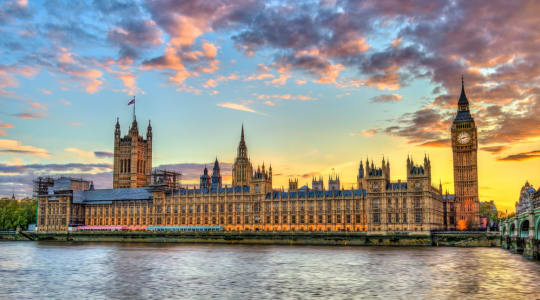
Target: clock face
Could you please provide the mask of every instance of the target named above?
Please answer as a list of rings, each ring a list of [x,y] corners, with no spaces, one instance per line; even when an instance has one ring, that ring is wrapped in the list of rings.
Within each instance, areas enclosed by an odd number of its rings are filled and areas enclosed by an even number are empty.
[[[466,144],[470,142],[471,138],[470,134],[466,132],[462,132],[458,134],[457,139],[458,143],[462,144]]]

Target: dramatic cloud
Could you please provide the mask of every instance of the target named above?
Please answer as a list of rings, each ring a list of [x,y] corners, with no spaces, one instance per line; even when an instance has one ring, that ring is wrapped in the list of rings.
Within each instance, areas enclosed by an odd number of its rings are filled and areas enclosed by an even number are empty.
[[[540,78],[540,31],[531,29],[540,27],[540,2],[527,0],[505,1],[439,1],[423,0],[401,1],[362,1],[350,0],[328,1],[309,0],[288,2],[253,0],[220,0],[164,1],[149,0],[141,2],[84,1],[74,5],[63,5],[53,2],[6,1],[0,4],[0,24],[3,28],[3,37],[0,45],[9,55],[8,65],[0,65],[0,97],[20,97],[13,91],[20,87],[17,76],[30,76],[42,70],[49,70],[62,85],[72,82],[90,94],[112,87],[106,82],[111,76],[126,87],[120,91],[129,94],[145,93],[136,84],[141,73],[159,71],[179,90],[200,94],[203,87],[215,95],[220,82],[221,48],[231,44],[247,56],[262,58],[256,71],[238,75],[246,81],[262,81],[270,88],[281,88],[291,80],[300,85],[310,83],[331,84],[338,88],[356,89],[362,87],[394,91],[421,80],[433,87],[432,94],[411,101],[422,101],[422,106],[402,117],[398,124],[388,124],[385,133],[404,137],[412,143],[429,145],[448,138],[440,130],[454,111],[460,90],[459,75],[464,74],[469,99],[480,127],[480,142],[499,145],[523,142],[540,137],[540,101],[537,83]],[[433,132],[413,132],[413,124],[421,120],[403,121],[415,115],[426,114],[430,109],[440,115]],[[375,102],[392,102],[401,100],[396,92],[371,98]],[[224,103],[231,108],[254,112],[244,104]],[[265,99],[267,105],[275,104],[275,100]],[[36,117],[29,113],[19,117]]]
[[[424,146],[434,146],[445,145],[444,137],[447,137],[451,123],[448,117],[445,118],[438,113],[435,109],[425,108],[425,109],[417,111],[413,113],[407,113],[397,120],[397,124],[385,128],[384,132],[391,135],[403,137],[407,139],[410,143],[421,144]]]

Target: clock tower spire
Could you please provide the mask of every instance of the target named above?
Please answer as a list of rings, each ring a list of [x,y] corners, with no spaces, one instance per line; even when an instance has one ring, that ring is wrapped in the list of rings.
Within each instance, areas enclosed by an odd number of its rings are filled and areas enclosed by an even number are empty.
[[[465,93],[464,83],[462,75],[461,86],[461,93],[458,102],[458,106],[457,113],[451,128],[451,137],[453,157],[454,190],[458,207],[458,228],[462,230],[479,228],[479,209],[478,186],[477,157],[478,142],[477,133],[477,128],[469,110],[469,102]]]

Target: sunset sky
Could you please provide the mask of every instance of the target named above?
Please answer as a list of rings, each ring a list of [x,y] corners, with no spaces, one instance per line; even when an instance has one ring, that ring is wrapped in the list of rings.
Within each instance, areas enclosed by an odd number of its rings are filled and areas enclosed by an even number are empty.
[[[223,164],[225,183],[230,184],[230,164],[234,160],[243,122],[252,164],[273,164],[275,188],[286,187],[289,178],[298,177],[300,185],[308,183],[313,175],[339,174],[346,189],[355,183],[359,161],[368,158],[379,165],[383,155],[390,160],[392,180],[404,179],[407,154],[420,163],[426,153],[432,160],[433,184],[453,192],[452,158],[448,134],[459,94],[462,74],[480,138],[478,154],[480,201],[494,200],[499,209],[512,209],[526,180],[540,187],[540,1],[435,1],[431,0],[387,1],[259,1],[255,0],[125,1],[17,1],[0,1],[0,196],[31,195],[31,179],[40,175],[70,175],[92,179],[98,187],[111,187],[114,125],[118,116],[124,136],[133,116],[128,101],[136,94],[139,127],[144,135],[149,118],[153,124],[153,165],[181,170],[185,183],[195,183],[203,168],[217,157]]]

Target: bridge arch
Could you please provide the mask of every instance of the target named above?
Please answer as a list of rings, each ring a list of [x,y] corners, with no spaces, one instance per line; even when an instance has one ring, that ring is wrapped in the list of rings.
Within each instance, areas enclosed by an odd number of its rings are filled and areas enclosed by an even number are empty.
[[[540,218],[538,218],[538,220],[536,222],[536,226],[535,231],[536,235],[536,239],[540,239]]]
[[[530,228],[529,220],[523,220],[520,225],[519,232],[519,237],[525,238],[528,237],[529,233],[529,226]]]
[[[515,224],[513,223],[510,224],[509,236],[514,236],[515,234]]]

